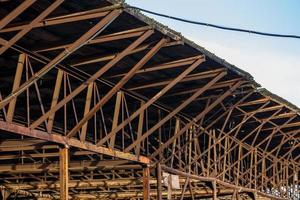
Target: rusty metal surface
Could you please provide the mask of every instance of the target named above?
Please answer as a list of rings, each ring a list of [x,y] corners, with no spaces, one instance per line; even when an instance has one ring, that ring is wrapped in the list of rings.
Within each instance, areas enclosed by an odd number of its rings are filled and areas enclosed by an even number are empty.
[[[300,153],[300,118],[298,109],[278,97],[259,88],[249,74],[232,66],[165,27],[132,10],[122,10],[122,3],[113,4],[109,1],[56,1],[52,4],[46,0],[36,1],[0,1],[0,178],[1,198],[12,199],[18,198],[65,199],[180,199],[217,198],[229,199],[236,198],[299,199]],[[163,186],[163,172],[179,175],[180,190]]]

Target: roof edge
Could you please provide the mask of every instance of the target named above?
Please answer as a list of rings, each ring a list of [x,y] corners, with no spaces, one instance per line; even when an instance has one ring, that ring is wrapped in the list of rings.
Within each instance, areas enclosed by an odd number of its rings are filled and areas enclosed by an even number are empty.
[[[257,91],[262,94],[266,96],[267,96],[271,97],[274,101],[280,104],[284,104],[285,106],[299,115],[300,115],[300,108],[295,105],[287,100],[273,93],[265,88],[258,88]]]
[[[130,8],[126,8],[126,12],[132,15],[151,26],[156,30],[169,37],[175,40],[180,40],[184,43],[199,51],[214,61],[219,63],[230,70],[231,70],[244,78],[248,81],[252,83],[256,88],[257,86],[257,91],[265,95],[272,97],[276,102],[286,105],[290,109],[300,115],[300,108],[293,104],[287,100],[275,94],[264,88],[262,88],[260,84],[255,81],[253,76],[248,72],[239,68],[214,54],[203,47],[188,39],[181,34],[181,33],[174,30],[150,17],[146,15],[142,14],[142,12],[138,10]],[[122,4],[124,8],[131,6],[124,1],[126,0],[106,0],[113,4]]]
[[[151,26],[158,31],[167,36],[175,40],[180,40],[184,43],[199,51],[204,54],[211,59],[219,63],[230,70],[231,70],[244,78],[248,81],[253,83],[256,87],[261,87],[259,86],[261,85],[256,82],[251,74],[226,61],[226,60],[219,57],[213,53],[209,51],[203,47],[190,40],[182,35],[181,33],[174,30],[150,17],[146,15],[142,14],[142,12],[138,10],[130,8],[130,5],[124,2],[126,1],[122,0],[106,0],[109,2],[113,4],[122,4],[124,9],[125,8],[126,8],[126,12],[132,15]]]

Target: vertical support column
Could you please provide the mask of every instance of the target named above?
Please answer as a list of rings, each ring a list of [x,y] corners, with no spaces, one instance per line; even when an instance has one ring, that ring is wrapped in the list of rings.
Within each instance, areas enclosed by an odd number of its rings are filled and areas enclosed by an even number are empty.
[[[5,190],[3,187],[1,190],[0,188],[1,195],[3,200],[7,200],[10,194],[8,190]]]
[[[217,187],[215,179],[212,183],[213,185],[213,200],[217,200]]]
[[[254,154],[254,188],[256,191],[257,187],[257,150],[255,147]]]
[[[172,185],[171,174],[169,174],[168,177],[167,182],[168,180],[167,193],[167,200],[172,200]]]
[[[150,200],[150,169],[147,165],[144,169],[143,167],[143,199],[146,200]]]
[[[236,192],[236,200],[237,200],[241,199],[239,197],[239,192]]]
[[[242,147],[241,144],[239,144],[238,149],[238,164],[237,168],[236,181],[236,186],[240,185],[239,184],[240,172],[241,166],[240,166],[242,161],[241,158],[242,151]]]
[[[162,177],[161,164],[159,163],[157,163],[156,170],[157,176],[156,174],[157,178],[157,200],[162,200]]]
[[[253,172],[253,167],[252,169],[253,163],[253,153],[254,155],[253,151],[251,151],[250,158],[250,170],[251,168],[250,173],[250,188],[252,188],[252,181],[253,177],[252,179],[253,174],[252,176]]]
[[[13,85],[12,92],[12,93],[16,91],[19,88],[22,76],[22,74],[24,66],[25,58],[25,54],[20,54],[19,57],[16,72]],[[13,117],[15,109],[16,101],[17,101],[17,97],[15,98],[13,98],[9,104],[8,108],[7,117],[7,122],[12,122]]]
[[[265,182],[265,169],[266,169],[265,165],[266,167],[265,162],[265,158],[263,155],[262,162],[262,166],[261,175],[262,173],[261,178],[261,189],[264,190],[265,188],[265,184],[264,186]]]
[[[218,175],[217,174],[217,169],[218,171],[217,166],[217,162],[218,164],[217,159],[217,149],[218,143],[215,144],[216,140],[215,137],[216,139],[216,133],[214,128],[212,131],[213,138],[212,141],[214,145],[213,146],[213,158],[214,156],[213,160],[214,164],[213,163],[214,167],[214,176]]]
[[[173,167],[173,165],[175,154],[175,149],[177,144],[176,143],[177,139],[175,139],[172,146],[172,152],[171,159],[170,164],[171,162],[170,166]],[[174,135],[176,135],[179,131],[180,127],[180,123],[179,119],[176,119],[175,129],[174,131]]]
[[[66,147],[62,148],[61,148],[59,153],[60,155],[60,199],[63,200],[68,200],[68,184],[69,176],[68,172],[69,154],[69,149]]]
[[[227,160],[226,162],[227,156],[227,152],[229,152],[228,143],[228,137],[225,137],[225,147],[224,152],[223,167],[223,171],[225,172],[226,170]],[[223,175],[222,180],[225,181],[226,172],[225,174],[224,172]]]
[[[94,84],[94,82],[90,82],[92,83],[89,83],[87,91],[85,106],[84,113],[84,115],[85,117],[90,110],[90,107],[92,99]],[[85,142],[86,136],[88,125],[88,120],[82,127],[80,135],[80,140],[81,142]]]
[[[289,188],[288,181],[288,176],[289,178],[288,174],[289,176],[288,171],[288,165],[290,164],[286,163],[285,162],[284,167],[285,175],[284,182],[286,190],[286,194],[288,198],[289,196],[289,194],[290,192],[288,188]]]
[[[115,107],[113,119],[112,128],[111,130],[114,130],[118,125],[119,115],[121,106],[121,102],[123,94],[122,91],[120,91],[118,92],[117,93]],[[109,145],[110,148],[113,148],[115,143],[116,132],[111,138]]]
[[[144,115],[145,111],[142,111],[139,116],[138,127],[137,135],[137,139],[139,139],[142,135],[143,129],[144,119]],[[135,153],[138,157],[140,154],[140,150],[141,142],[139,142],[136,146]],[[143,100],[141,103],[141,107],[143,106],[145,102]]]
[[[210,165],[211,161],[210,163],[211,159],[210,161],[211,157],[211,140],[212,130],[209,130],[208,141],[208,145],[207,150],[208,148],[207,164],[207,174],[205,175],[209,176],[210,174]]]
[[[294,190],[294,195],[298,195],[297,194],[299,195],[298,198],[300,198],[300,192],[299,194],[298,187],[298,183],[297,185],[298,179],[298,172],[296,167],[294,163],[293,166],[293,182],[292,186]]]
[[[54,90],[51,104],[51,108],[55,107],[57,104],[59,97],[61,87],[64,73],[63,70],[59,69],[57,73],[57,77]],[[47,129],[48,133],[51,133],[53,127],[55,115],[55,111],[54,113],[50,115],[48,121],[48,125]]]

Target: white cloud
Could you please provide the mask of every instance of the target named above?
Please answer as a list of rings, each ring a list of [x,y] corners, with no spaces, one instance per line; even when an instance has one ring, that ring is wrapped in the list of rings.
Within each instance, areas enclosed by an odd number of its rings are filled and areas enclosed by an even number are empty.
[[[300,72],[300,58],[292,55],[284,54],[280,54],[276,51],[266,51],[266,49],[262,49],[258,46],[255,50],[253,47],[245,48],[241,49],[240,45],[231,44],[230,46],[223,43],[219,43],[205,40],[201,40],[198,38],[194,38],[194,41],[220,57],[242,69],[250,73],[258,83],[260,83],[263,87],[280,96],[286,99],[292,103],[296,105],[300,105],[300,86],[300,80],[299,76]]]

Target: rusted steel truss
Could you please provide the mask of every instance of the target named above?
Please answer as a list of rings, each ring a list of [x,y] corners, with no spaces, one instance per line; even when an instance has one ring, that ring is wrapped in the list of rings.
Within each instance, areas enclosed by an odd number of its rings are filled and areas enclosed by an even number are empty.
[[[300,199],[300,117],[297,109],[268,92],[259,88],[249,75],[233,67],[164,27],[133,11],[123,9],[122,4],[115,4],[110,1],[81,2],[57,0],[49,2],[28,0],[20,2],[14,1],[1,2],[0,35],[0,188],[2,198],[53,199],[197,199],[201,198],[248,199]],[[173,186],[174,176],[178,182],[178,187]]]

